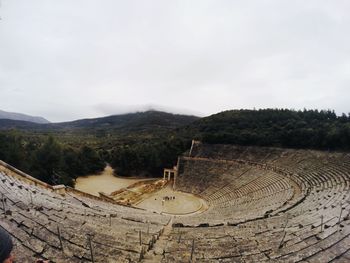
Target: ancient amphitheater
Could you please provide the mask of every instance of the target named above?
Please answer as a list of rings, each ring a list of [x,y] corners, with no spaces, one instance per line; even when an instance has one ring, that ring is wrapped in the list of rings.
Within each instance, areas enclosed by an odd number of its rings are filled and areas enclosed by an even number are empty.
[[[294,150],[275,148],[242,147],[229,145],[206,145],[195,141],[189,153],[179,158],[174,186],[176,190],[193,194],[205,200],[207,208],[195,213],[184,215],[169,215],[136,208],[118,205],[109,200],[92,196],[64,186],[49,186],[3,163],[0,169],[0,190],[2,194],[0,225],[12,235],[16,244],[15,248],[18,262],[33,262],[34,258],[48,259],[54,262],[318,262],[350,262],[350,193],[349,189],[350,167],[350,154],[304,150]]]

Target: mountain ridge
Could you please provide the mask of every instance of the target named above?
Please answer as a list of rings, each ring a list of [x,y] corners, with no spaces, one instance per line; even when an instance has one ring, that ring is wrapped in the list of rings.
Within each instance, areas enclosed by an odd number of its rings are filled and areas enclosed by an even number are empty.
[[[31,122],[41,124],[45,124],[50,123],[48,120],[42,117],[38,116],[33,116],[21,113],[11,112],[0,110],[0,119],[4,119],[22,121]]]
[[[67,122],[49,123],[37,123],[20,120],[0,119],[0,130],[17,129],[23,130],[24,129],[44,131],[56,130],[60,131],[71,130],[82,130],[87,129],[91,130],[95,129],[108,128],[116,130],[121,129],[147,129],[161,127],[165,127],[171,129],[186,125],[200,118],[198,116],[177,114],[151,110],[143,112],[129,113],[117,115],[113,115],[96,118],[86,118]]]

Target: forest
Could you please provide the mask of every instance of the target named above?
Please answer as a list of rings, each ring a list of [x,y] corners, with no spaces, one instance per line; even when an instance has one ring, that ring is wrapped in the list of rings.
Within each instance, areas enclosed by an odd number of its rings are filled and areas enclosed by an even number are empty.
[[[203,118],[193,125],[190,129],[195,129],[191,132],[204,142],[213,143],[265,146],[271,146],[293,148],[304,148],[326,150],[350,150],[350,115],[342,114],[341,116],[337,116],[334,111],[328,110],[307,110],[299,111],[280,109],[266,109],[264,110],[244,110],[228,111],[213,115],[207,118]]]
[[[53,185],[62,184],[74,187],[74,180],[79,176],[86,175],[99,172],[103,170],[105,166],[104,162],[100,157],[95,150],[87,146],[83,146],[78,149],[64,146],[59,143],[51,136],[40,142],[28,140],[28,137],[22,135],[17,132],[0,133],[0,159],[25,172],[45,182]]]
[[[171,138],[154,139],[144,143],[136,142],[132,144],[122,145],[116,148],[111,155],[112,165],[120,175],[161,175],[162,168],[171,167],[175,164],[179,155],[189,149],[191,140],[194,139],[213,144],[229,144],[259,146],[267,146],[291,148],[303,148],[334,151],[350,151],[350,116],[344,114],[337,116],[334,111],[326,110],[322,111],[314,110],[305,110],[299,111],[283,109],[266,109],[262,110],[236,110],[226,111],[197,120],[185,126],[178,128]]]
[[[76,177],[102,171],[106,163],[110,163],[119,176],[161,176],[163,168],[172,166],[176,164],[178,156],[189,149],[192,139],[200,140],[206,143],[214,143],[295,148],[303,148],[333,151],[350,151],[350,115],[343,114],[339,116],[330,110],[311,110],[265,109],[263,110],[234,110],[226,111],[203,118],[193,118],[184,120],[183,116],[170,114],[171,118],[166,121],[167,114],[160,114],[156,112],[137,116],[129,115],[133,119],[133,123],[117,129],[112,129],[107,126],[84,129],[78,126],[80,132],[73,132],[69,129],[57,131],[53,130],[42,132],[11,129],[0,131],[0,159],[50,184],[64,184],[73,186]],[[177,118],[181,118],[176,125],[172,125]]]

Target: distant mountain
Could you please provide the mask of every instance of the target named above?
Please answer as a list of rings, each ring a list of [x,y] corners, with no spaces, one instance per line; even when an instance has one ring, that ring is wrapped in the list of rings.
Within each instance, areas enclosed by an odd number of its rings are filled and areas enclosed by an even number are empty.
[[[8,112],[0,110],[0,119],[5,119],[23,121],[36,123],[43,124],[50,123],[49,121],[42,117],[32,116],[20,113]]]
[[[86,131],[109,130],[126,132],[131,131],[151,131],[159,128],[164,130],[174,129],[191,123],[199,118],[194,116],[182,115],[156,111],[148,111],[144,112],[141,112],[110,116],[98,118],[84,119],[69,122],[55,123],[37,124],[29,122],[9,120],[0,120],[0,129],[16,129],[26,130],[49,131]]]

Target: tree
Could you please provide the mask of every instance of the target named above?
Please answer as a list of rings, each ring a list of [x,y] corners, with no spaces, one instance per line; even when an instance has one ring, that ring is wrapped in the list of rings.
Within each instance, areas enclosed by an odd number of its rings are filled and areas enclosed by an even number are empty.
[[[53,137],[50,136],[44,144],[35,152],[33,161],[31,169],[33,171],[33,175],[37,178],[46,182],[50,184],[58,183],[59,179],[59,175],[62,170],[62,149],[60,145],[55,141]]]
[[[80,162],[81,174],[86,174],[99,172],[103,170],[105,166],[105,163],[97,153],[95,150],[87,146],[83,146],[80,150],[78,154],[79,162]]]

